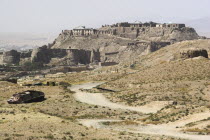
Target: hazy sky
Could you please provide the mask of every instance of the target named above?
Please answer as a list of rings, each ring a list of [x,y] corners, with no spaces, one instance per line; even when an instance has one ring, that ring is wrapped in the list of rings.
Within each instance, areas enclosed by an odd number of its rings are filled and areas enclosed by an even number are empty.
[[[207,17],[210,17],[210,0],[0,0],[0,32],[59,32],[63,29],[70,29],[81,25],[85,25],[89,27],[98,27],[104,24],[111,24],[117,22],[128,21],[132,22],[137,21],[149,21],[153,20],[159,22],[178,22],[187,20],[196,19]]]

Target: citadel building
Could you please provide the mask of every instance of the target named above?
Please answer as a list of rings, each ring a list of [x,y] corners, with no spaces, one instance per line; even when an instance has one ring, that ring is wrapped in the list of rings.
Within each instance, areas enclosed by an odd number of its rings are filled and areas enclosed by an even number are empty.
[[[82,36],[99,35],[118,35],[122,32],[127,32],[136,31],[138,34],[140,30],[144,31],[145,30],[148,28],[169,28],[171,29],[176,28],[180,29],[186,26],[184,25],[186,24],[165,24],[167,23],[161,24],[153,22],[148,22],[144,23],[138,22],[134,23],[122,22],[121,23],[117,23],[112,25],[105,25],[98,29],[88,28],[87,28],[84,26],[80,26],[71,30],[64,30],[63,33],[72,36]],[[137,35],[136,36],[137,38]]]

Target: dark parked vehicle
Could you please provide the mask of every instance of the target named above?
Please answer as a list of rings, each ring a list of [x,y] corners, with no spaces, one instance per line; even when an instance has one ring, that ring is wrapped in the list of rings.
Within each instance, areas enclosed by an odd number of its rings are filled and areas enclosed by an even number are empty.
[[[32,102],[41,101],[45,99],[45,97],[44,93],[40,91],[28,90],[20,93],[17,93],[13,94],[13,95],[7,102],[10,104],[16,104],[27,103]]]

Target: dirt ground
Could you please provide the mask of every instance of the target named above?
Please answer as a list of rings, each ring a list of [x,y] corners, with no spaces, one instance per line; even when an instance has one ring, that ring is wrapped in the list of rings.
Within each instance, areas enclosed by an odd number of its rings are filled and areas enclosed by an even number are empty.
[[[74,99],[72,92],[60,86],[48,86],[26,87],[13,84],[6,82],[0,82],[0,94],[1,92],[0,101],[0,139],[18,139],[16,140],[23,139],[85,139],[83,140],[91,139],[89,140],[98,139],[137,139],[135,138],[143,139],[145,138],[156,139],[156,137],[143,134],[128,133],[126,132],[122,135],[119,131],[102,130],[93,128],[89,128],[80,124],[76,119],[110,119],[133,118],[138,116],[142,116],[142,113],[132,111],[117,109],[111,109],[107,107],[103,107],[95,105],[91,105],[79,102]],[[31,103],[23,104],[8,104],[6,101],[11,95],[17,92],[28,90],[28,89],[33,90],[43,91],[46,96],[46,100],[42,102]]]
[[[192,47],[193,45],[203,47],[209,52],[209,40],[200,40],[196,41],[186,41],[163,48],[155,52],[137,59],[133,62],[125,62],[116,66],[106,67],[84,72],[76,73],[70,73],[59,75],[48,75],[44,78],[39,78],[38,82],[42,82],[53,81],[57,83],[64,82],[72,85],[76,85],[89,82],[106,82],[98,87],[104,90],[95,89],[87,89],[91,96],[97,92],[103,93],[99,98],[92,98],[99,104],[89,104],[84,97],[82,100],[75,99],[75,93],[67,88],[63,85],[55,86],[34,86],[28,87],[1,81],[0,84],[0,139],[10,140],[15,139],[63,139],[104,140],[111,139],[115,140],[119,139],[128,140],[153,140],[164,139],[166,140],[179,139],[172,136],[165,136],[160,129],[161,133],[153,133],[154,128],[158,130],[164,126],[171,126],[180,133],[197,135],[205,138],[210,135],[210,118],[209,114],[210,110],[210,60],[202,57],[184,60],[170,60],[174,52],[178,52],[182,48]],[[36,90],[44,92],[46,96],[46,100],[42,102],[38,102],[23,104],[15,104],[11,105],[6,102],[14,93],[29,90]],[[98,124],[99,128],[94,128],[95,124],[88,126],[81,124],[79,120],[116,120],[127,122],[122,124],[116,124],[118,129],[123,127],[124,131],[119,131],[112,126],[105,129],[100,127],[105,125]],[[103,97],[109,100],[109,106],[104,102],[97,101]],[[145,111],[131,110],[137,107],[146,107]],[[152,129],[147,129],[146,134],[139,130],[139,129],[148,127]],[[147,127],[135,128],[135,123],[140,124]],[[118,108],[113,108],[113,105],[120,105]],[[150,110],[146,112],[149,107],[154,109],[154,111]],[[134,127],[138,132],[131,131]]]

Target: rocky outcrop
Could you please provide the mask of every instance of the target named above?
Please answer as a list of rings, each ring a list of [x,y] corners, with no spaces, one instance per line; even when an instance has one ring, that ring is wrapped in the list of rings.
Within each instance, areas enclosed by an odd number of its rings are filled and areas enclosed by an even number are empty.
[[[179,54],[175,54],[175,59],[187,59],[201,56],[207,58],[208,58],[208,54],[207,50],[203,49],[191,48],[189,49],[181,50]]]

